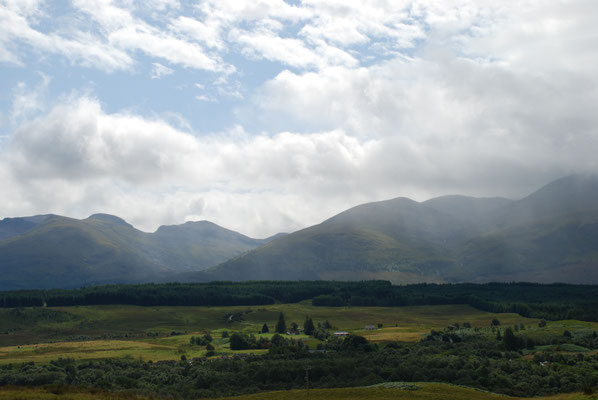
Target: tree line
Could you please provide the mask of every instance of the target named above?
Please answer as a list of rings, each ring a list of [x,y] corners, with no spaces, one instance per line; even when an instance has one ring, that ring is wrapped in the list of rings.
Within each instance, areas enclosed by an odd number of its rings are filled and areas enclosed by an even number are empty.
[[[10,308],[25,307],[123,304],[145,306],[216,306],[265,305],[277,303],[293,303],[311,299],[314,306],[402,306],[456,304],[467,304],[481,310],[499,313],[512,312],[528,317],[541,318],[552,320],[571,319],[598,321],[598,286],[587,285],[515,283],[461,284],[434,284],[394,285],[386,281],[339,282],[335,281],[263,281],[233,282],[223,281],[206,283],[180,283],[94,286],[75,289],[8,291],[0,292],[0,307]]]

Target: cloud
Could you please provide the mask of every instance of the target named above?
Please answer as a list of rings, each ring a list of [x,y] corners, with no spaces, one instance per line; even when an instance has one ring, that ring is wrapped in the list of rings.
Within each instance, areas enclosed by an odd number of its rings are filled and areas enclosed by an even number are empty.
[[[159,63],[152,63],[153,67],[151,77],[153,79],[160,79],[164,76],[170,75],[175,72],[174,71],[174,70],[163,65]]]
[[[134,17],[128,9],[115,6],[109,1],[89,1],[77,0],[72,4],[81,12],[86,14],[99,25],[108,42],[118,48],[130,51],[139,50],[151,56],[164,59],[173,64],[178,64],[186,67],[211,71],[233,71],[234,67],[224,64],[218,55],[207,54],[201,46],[196,43],[179,38],[167,31],[153,26],[141,19]]]
[[[33,28],[30,24],[29,20],[39,13],[38,2],[30,1],[22,4],[18,2],[9,2],[0,8],[0,60],[20,65],[24,64],[22,58],[19,54],[19,44],[26,44],[39,51],[62,55],[68,58],[72,63],[95,67],[108,71],[130,68],[134,60],[122,50],[103,43],[96,37],[86,32],[75,32],[68,38],[55,33],[47,34]]]
[[[228,227],[258,236],[263,236],[304,226],[307,221],[315,223],[325,214],[340,210],[333,198],[340,199],[343,205],[349,205],[350,198],[342,199],[355,183],[354,179],[370,144],[361,142],[338,131],[315,133],[308,135],[288,133],[252,136],[238,128],[219,134],[200,138],[179,130],[162,120],[151,120],[125,113],[106,114],[96,99],[81,96],[57,105],[46,114],[20,126],[12,135],[0,154],[0,169],[4,175],[10,176],[5,187],[15,194],[2,207],[8,215],[23,215],[44,210],[82,217],[100,210],[111,212],[139,223],[140,227],[150,230],[163,223],[177,223],[193,217],[209,219]],[[204,202],[203,215],[197,215],[197,199]],[[330,202],[316,206],[326,192]]]
[[[37,113],[42,111],[45,107],[44,101],[45,93],[51,79],[46,75],[40,72],[41,81],[37,87],[33,89],[29,88],[25,82],[18,82],[13,91],[13,97],[11,114],[10,118],[13,126],[18,126],[18,124],[27,120]]]
[[[180,67],[191,70],[187,102],[173,105],[186,118],[222,118],[212,134],[194,132],[189,124],[145,116],[167,114],[139,107],[134,114],[90,96],[60,97],[51,109],[44,108],[46,94],[29,81],[15,87],[12,110],[5,110],[3,120],[15,121],[0,148],[0,178],[8,194],[0,204],[7,215],[53,212],[80,217],[99,211],[115,213],[146,230],[191,219],[208,219],[250,235],[265,236],[314,224],[355,204],[405,195],[420,200],[448,193],[520,196],[556,177],[574,172],[598,169],[598,115],[594,109],[598,101],[598,42],[592,17],[598,10],[598,3],[586,0],[565,3],[499,2],[486,0],[330,1],[307,0],[290,4],[280,0],[246,1],[208,0],[192,6],[193,14],[177,1],[155,0],[160,12],[149,16],[129,1],[73,1],[75,10],[62,29],[55,29],[40,2],[5,1],[0,8],[0,60],[26,65],[30,56],[22,50],[31,47],[36,55],[59,54],[75,65],[86,65],[106,71],[133,70],[137,63],[149,59],[155,78]],[[220,109],[233,101],[237,110]]]
[[[65,56],[74,64],[97,68],[110,72],[131,69],[135,63],[134,52],[140,51],[150,56],[162,59],[171,63],[194,69],[229,73],[234,71],[234,67],[223,62],[219,55],[207,53],[198,43],[180,38],[173,32],[153,25],[140,18],[135,17],[128,8],[115,6],[112,1],[93,0],[89,1],[77,0],[72,2],[73,9],[63,21],[67,23],[54,31],[44,31],[34,28],[37,19],[46,20],[51,17],[42,12],[41,2],[37,1],[18,2],[10,1],[0,8],[0,61],[23,65],[20,46],[27,45],[38,51]],[[180,4],[175,1],[155,0],[156,11],[180,8]],[[83,26],[79,20],[88,18],[88,23]]]

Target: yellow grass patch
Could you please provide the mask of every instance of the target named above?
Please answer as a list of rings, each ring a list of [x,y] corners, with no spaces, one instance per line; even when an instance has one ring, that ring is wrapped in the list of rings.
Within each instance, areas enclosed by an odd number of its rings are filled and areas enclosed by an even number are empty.
[[[414,342],[421,340],[428,331],[421,329],[409,327],[392,327],[390,328],[385,328],[372,331],[357,331],[356,333],[367,338],[368,341],[375,342],[387,342],[391,341]]]

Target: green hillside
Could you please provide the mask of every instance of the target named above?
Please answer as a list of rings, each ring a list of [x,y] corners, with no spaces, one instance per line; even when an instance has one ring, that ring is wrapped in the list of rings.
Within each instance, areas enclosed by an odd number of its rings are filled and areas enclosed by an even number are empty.
[[[342,280],[367,279],[378,277],[398,281],[416,281],[429,280],[434,281],[453,265],[453,250],[473,234],[469,228],[452,217],[408,199],[399,198],[386,201],[361,205],[346,211],[320,224],[283,237],[210,270],[218,279],[338,279]]]
[[[463,196],[445,196],[420,203],[403,198],[361,205],[337,215],[320,224],[289,235],[208,270],[209,276],[196,277],[202,279],[337,279],[341,280],[386,279],[396,283],[426,282],[501,281],[519,280],[545,282],[598,283],[598,176],[575,175],[552,182],[524,199],[515,201],[499,198],[479,199]]]
[[[308,394],[306,390],[297,389],[291,390],[266,392],[242,396],[219,398],[223,400],[293,400],[297,399],[328,400],[359,400],[363,399],[388,400],[412,399],[431,400],[494,400],[525,399],[523,398],[500,395],[469,388],[446,384],[389,382],[384,384],[368,387],[324,389],[310,389]],[[56,399],[79,400],[132,399],[144,400],[146,397],[79,388],[0,388],[0,400],[12,400],[16,399],[31,400],[52,400]],[[593,400],[598,399],[596,395],[590,396],[579,393],[572,393],[553,396],[533,397],[537,400]]]
[[[182,225],[160,227],[156,233],[146,233],[138,230],[118,217],[104,214],[96,214],[84,220],[80,220],[58,216],[48,216],[36,224],[27,224],[29,219],[23,218],[20,225],[29,227],[22,234],[15,234],[16,230],[12,229],[12,236],[0,241],[0,272],[3,276],[0,289],[71,287],[109,283],[146,282],[167,279],[177,272],[203,269],[219,263],[264,243],[264,240],[253,239],[206,221],[186,223]]]
[[[395,283],[516,281],[598,283],[598,176],[574,175],[552,182],[523,199],[516,201],[499,198],[476,198],[464,196],[444,196],[419,203],[405,197],[355,206],[319,224],[288,235],[280,235],[264,240],[253,239],[205,221],[160,227],[155,233],[141,232],[118,217],[102,214],[79,220],[52,215],[0,220],[0,272],[5,277],[0,283],[0,289],[70,287],[108,283],[126,283],[156,281],[264,280],[359,280],[382,279]]]

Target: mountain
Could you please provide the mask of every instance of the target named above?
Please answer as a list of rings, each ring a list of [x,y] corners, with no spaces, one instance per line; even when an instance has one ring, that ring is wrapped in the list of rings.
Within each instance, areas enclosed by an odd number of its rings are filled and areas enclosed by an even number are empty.
[[[447,271],[454,267],[456,253],[460,246],[479,233],[478,224],[472,222],[457,211],[453,213],[446,212],[445,208],[456,209],[466,207],[461,203],[476,204],[480,210],[492,209],[495,202],[491,200],[460,197],[448,197],[429,203],[419,203],[406,198],[400,198],[361,205],[341,213],[317,225],[281,238],[207,271],[219,279],[379,279],[387,279],[398,282],[443,281]],[[497,200],[494,208],[509,202]]]
[[[517,202],[503,198],[477,198],[453,195],[418,202],[402,197],[353,207],[316,225],[288,235],[279,235],[263,240],[253,239],[206,221],[161,227],[154,233],[141,232],[119,217],[97,213],[82,221],[53,214],[0,220],[0,289],[70,287],[108,283],[126,283],[156,281],[265,280],[335,279],[340,280],[386,279],[396,283],[518,281],[586,283],[598,283],[598,175],[572,175],[550,183]]]
[[[0,289],[73,287],[109,283],[128,283],[167,280],[175,274],[184,271],[200,270],[217,264],[263,244],[269,240],[253,239],[206,221],[186,223],[182,225],[162,226],[154,233],[141,232],[117,216],[103,214],[95,214],[86,219],[82,220],[53,215],[3,219],[0,223],[1,238],[0,243]]]
[[[205,271],[198,279],[337,279],[342,280],[387,279],[397,283],[526,280],[544,282],[598,283],[598,177],[591,175],[573,175],[553,182],[519,201],[497,198],[480,199],[463,196],[445,196],[420,203],[404,198],[366,204],[352,208],[316,225],[278,239]]]
[[[550,183],[528,196],[498,211],[494,221],[494,229],[468,242],[459,255],[459,267],[452,278],[457,280],[488,281],[492,280],[513,281],[588,283],[598,283],[598,175],[572,175]]]
[[[514,201],[502,197],[488,198],[476,198],[467,196],[455,195],[450,195],[431,199],[421,203],[440,212],[447,214],[456,219],[469,226],[469,228],[480,233],[492,228],[495,223],[499,213],[508,206],[514,203]]]
[[[6,218],[0,221],[0,240],[11,238],[11,237],[23,234],[54,215],[49,214],[47,215],[40,215],[28,217]]]

